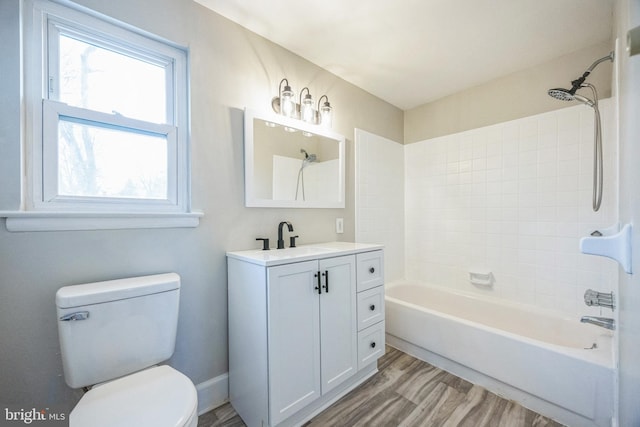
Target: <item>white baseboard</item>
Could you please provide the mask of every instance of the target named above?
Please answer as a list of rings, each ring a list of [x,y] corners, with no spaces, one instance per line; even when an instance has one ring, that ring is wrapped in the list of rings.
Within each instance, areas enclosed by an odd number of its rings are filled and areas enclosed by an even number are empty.
[[[228,377],[228,373],[223,374],[196,385],[198,397],[198,415],[201,415],[229,401]]]

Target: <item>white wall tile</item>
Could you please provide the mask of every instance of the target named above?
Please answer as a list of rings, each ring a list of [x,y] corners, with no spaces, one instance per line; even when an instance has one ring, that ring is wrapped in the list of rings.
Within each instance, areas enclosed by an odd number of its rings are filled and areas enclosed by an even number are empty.
[[[572,107],[523,119],[436,138],[404,146],[362,131],[356,130],[356,240],[361,241],[381,242],[387,245],[388,278],[407,278],[454,289],[492,295],[499,298],[561,311],[575,316],[593,313],[582,301],[583,292],[589,287],[603,291],[615,290],[618,269],[613,261],[579,253],[579,239],[596,229],[606,227],[617,221],[616,192],[617,184],[615,132],[611,130],[614,114],[611,99],[599,103],[603,119],[603,137],[605,157],[605,190],[602,207],[597,214],[591,211],[591,177],[593,142],[593,110],[583,106]],[[493,290],[475,288],[469,282],[468,273],[471,268],[492,270],[497,281]]]
[[[616,142],[610,130],[613,104],[609,99],[599,102],[602,113],[605,156],[605,198],[598,214],[591,211],[591,177],[593,141],[593,110],[583,106],[572,107],[523,119],[416,143],[405,146],[406,236],[405,253],[409,254],[404,265],[407,278],[428,282],[433,285],[486,294],[486,290],[475,289],[468,281],[468,268],[490,269],[496,277],[496,287],[488,293],[504,299],[550,308],[577,315],[591,313],[582,301],[582,295],[589,286],[612,290],[616,285],[617,269],[613,261],[579,253],[579,239],[597,228],[612,225],[616,218]],[[431,190],[428,203],[413,202],[418,181]],[[432,157],[428,166],[413,157],[421,150]],[[416,238],[428,222],[429,232]],[[421,239],[429,239],[427,252]],[[433,177],[447,173],[445,180]]]

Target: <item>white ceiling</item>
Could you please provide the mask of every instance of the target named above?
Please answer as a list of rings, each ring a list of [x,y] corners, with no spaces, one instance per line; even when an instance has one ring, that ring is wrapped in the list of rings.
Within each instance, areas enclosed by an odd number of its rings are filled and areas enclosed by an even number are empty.
[[[613,0],[195,0],[225,17],[305,58],[323,68],[404,110],[409,109],[479,84],[607,40],[611,37]]]

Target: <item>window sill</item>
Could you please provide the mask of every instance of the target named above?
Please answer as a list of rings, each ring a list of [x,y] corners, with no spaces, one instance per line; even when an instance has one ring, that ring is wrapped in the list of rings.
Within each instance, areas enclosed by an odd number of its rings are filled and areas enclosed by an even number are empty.
[[[58,231],[79,231],[125,229],[177,228],[193,228],[198,226],[200,219],[204,214],[203,212],[177,213],[102,213],[68,212],[18,211],[0,211],[0,217],[6,217],[6,229],[11,232]]]

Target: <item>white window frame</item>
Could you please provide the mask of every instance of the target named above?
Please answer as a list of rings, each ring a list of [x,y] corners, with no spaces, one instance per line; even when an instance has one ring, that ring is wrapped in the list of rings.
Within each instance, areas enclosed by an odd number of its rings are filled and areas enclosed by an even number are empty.
[[[190,211],[190,175],[188,97],[188,62],[186,49],[117,21],[97,14],[72,4],[39,0],[26,0],[24,10],[24,67],[25,119],[24,157],[23,208],[18,212],[2,214],[7,217],[7,227],[10,231],[75,230],[123,228],[196,227],[203,213]],[[168,146],[168,196],[166,200],[97,197],[70,197],[57,195],[57,172],[58,122],[60,117],[72,117],[72,121],[143,134],[157,135],[166,138]],[[53,58],[57,58],[57,42],[48,37],[59,32],[165,67],[168,71],[167,86],[167,124],[157,124],[134,119],[117,114],[109,114],[72,106],[57,101],[57,77],[53,71],[57,66]]]
[[[41,184],[35,186],[34,191],[37,191],[37,200],[34,200],[36,208],[62,210],[77,210],[81,208],[88,211],[103,211],[105,206],[118,211],[183,211],[178,199],[177,154],[177,128],[169,125],[154,124],[117,115],[104,113],[71,106],[55,101],[43,100],[43,118],[42,123],[43,135],[57,135],[59,122],[62,118],[72,122],[104,128],[126,131],[137,134],[146,134],[163,137],[167,140],[167,151],[173,161],[169,161],[167,174],[171,181],[168,187],[168,196],[166,200],[148,199],[73,196],[58,195],[58,157],[57,144],[47,141],[42,144],[42,177]]]

